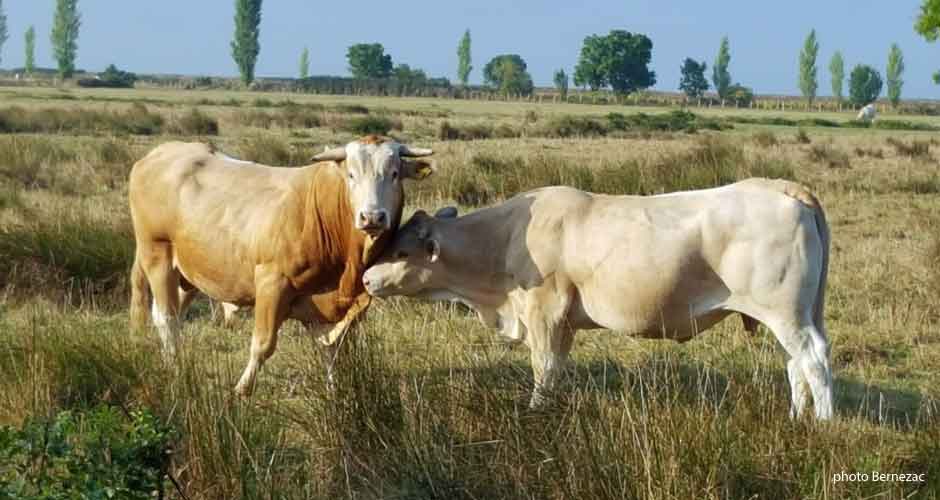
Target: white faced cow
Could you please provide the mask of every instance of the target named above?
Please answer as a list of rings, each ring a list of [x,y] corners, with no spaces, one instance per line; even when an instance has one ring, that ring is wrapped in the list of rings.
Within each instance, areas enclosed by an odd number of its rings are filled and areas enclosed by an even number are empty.
[[[432,172],[431,163],[417,158],[433,154],[431,150],[412,148],[386,138],[369,136],[315,156],[316,164],[301,168],[280,168],[233,160],[200,143],[167,143],[156,148],[132,167],[129,184],[129,199],[137,246],[131,278],[131,319],[135,327],[143,326],[151,315],[168,358],[175,354],[181,309],[198,289],[215,300],[241,306],[254,306],[255,325],[248,364],[235,390],[242,394],[251,393],[257,371],[275,349],[278,329],[284,320],[290,317],[308,323],[335,323],[347,327],[370,303],[360,277],[398,228],[404,201],[403,178],[423,178]]]
[[[482,321],[511,339],[528,343],[536,387],[530,403],[538,405],[567,357],[577,329],[605,328],[645,337],[687,341],[730,314],[738,312],[767,325],[790,356],[787,366],[792,392],[792,415],[799,415],[804,407],[806,382],[811,390],[818,420],[832,417],[832,380],[823,313],[829,250],[829,231],[822,207],[806,188],[787,181],[752,179],[719,188],[646,197],[597,195],[566,187],[549,187],[518,195],[507,202],[457,218],[454,209],[445,209],[433,217],[419,210],[399,231],[394,241],[363,277],[367,291],[376,296],[401,295],[462,302],[477,311]]]

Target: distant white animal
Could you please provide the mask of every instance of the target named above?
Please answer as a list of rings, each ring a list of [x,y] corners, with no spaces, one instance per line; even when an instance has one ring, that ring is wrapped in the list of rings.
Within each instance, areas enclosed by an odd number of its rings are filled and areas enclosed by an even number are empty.
[[[874,121],[877,115],[877,111],[874,103],[870,103],[862,108],[859,112],[857,116],[857,120],[867,122],[869,123]]]

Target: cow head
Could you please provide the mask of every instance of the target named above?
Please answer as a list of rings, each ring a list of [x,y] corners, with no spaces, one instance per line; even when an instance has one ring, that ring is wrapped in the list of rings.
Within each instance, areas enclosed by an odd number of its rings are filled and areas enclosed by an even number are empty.
[[[429,156],[433,153],[431,149],[413,148],[390,139],[376,136],[366,136],[343,147],[328,150],[313,157],[313,161],[334,161],[344,166],[355,227],[373,237],[377,237],[392,228],[393,220],[400,211],[404,203],[404,194],[401,183],[404,178],[423,179],[434,171],[432,161],[418,158]]]
[[[436,227],[443,219],[456,218],[457,210],[451,206],[440,210],[432,217],[422,210],[417,211],[398,231],[394,240],[375,264],[367,270],[363,277],[363,283],[369,293],[374,296],[404,295],[409,296],[421,295],[435,289],[434,277],[442,271],[443,262],[441,240]]]

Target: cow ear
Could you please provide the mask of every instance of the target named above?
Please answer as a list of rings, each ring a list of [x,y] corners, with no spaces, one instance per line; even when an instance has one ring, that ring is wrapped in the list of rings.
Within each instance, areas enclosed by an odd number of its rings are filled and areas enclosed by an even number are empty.
[[[431,160],[419,159],[402,159],[402,177],[420,180],[429,176],[436,170],[434,162]]]
[[[458,214],[457,208],[453,206],[449,206],[440,209],[436,212],[434,216],[435,218],[444,219],[456,218]]]
[[[436,239],[427,239],[424,244],[427,255],[429,262],[434,263],[439,259],[440,255],[440,246]]]

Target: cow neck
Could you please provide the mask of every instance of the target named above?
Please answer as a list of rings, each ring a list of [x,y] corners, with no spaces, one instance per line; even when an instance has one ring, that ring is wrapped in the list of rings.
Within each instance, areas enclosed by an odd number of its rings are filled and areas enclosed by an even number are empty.
[[[452,257],[456,262],[451,266],[450,291],[472,302],[482,306],[497,307],[504,303],[513,285],[507,281],[506,264],[507,248],[513,229],[512,224],[506,224],[507,217],[488,217],[484,210],[453,220],[441,220],[438,225],[439,239],[442,245],[446,242],[446,247],[441,250],[460,257]]]
[[[354,229],[353,211],[349,202],[349,190],[344,178],[331,170],[337,168],[334,164],[315,167],[304,210],[303,247],[309,261],[341,261],[345,260],[351,240],[358,234],[364,236]]]

